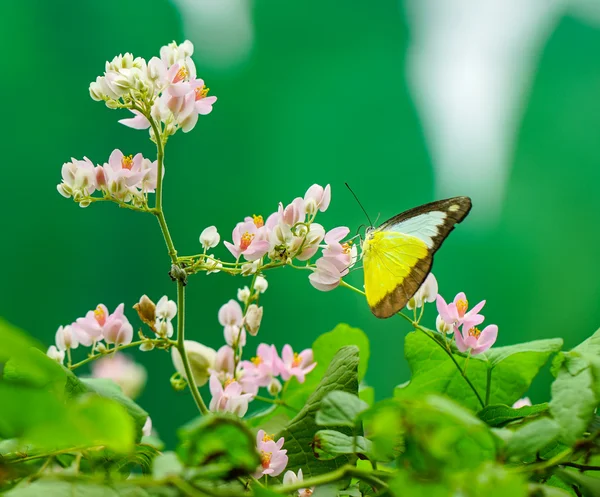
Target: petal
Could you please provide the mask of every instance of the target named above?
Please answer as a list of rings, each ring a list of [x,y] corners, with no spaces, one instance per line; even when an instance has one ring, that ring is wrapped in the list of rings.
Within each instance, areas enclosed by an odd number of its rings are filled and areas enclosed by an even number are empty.
[[[466,352],[469,348],[465,342],[462,332],[455,324],[454,328],[456,340],[456,345],[459,351],[462,352]]]
[[[487,326],[482,332],[478,339],[477,344],[473,351],[474,354],[478,354],[484,352],[490,348],[495,342],[497,338],[498,330],[498,326],[493,324]]]
[[[462,300],[467,301],[466,294],[463,292],[459,292],[455,297],[453,301],[455,305],[458,301]]]
[[[227,241],[224,241],[224,244],[226,247],[230,252],[236,259],[236,260],[240,257],[241,253],[241,250],[233,244]]]
[[[479,312],[484,306],[486,302],[486,300],[484,300],[480,302],[470,310],[469,310],[465,316],[465,318],[479,313]]]
[[[326,233],[325,237],[325,241],[328,245],[334,242],[338,242],[345,238],[349,233],[350,231],[348,227],[336,227]]]

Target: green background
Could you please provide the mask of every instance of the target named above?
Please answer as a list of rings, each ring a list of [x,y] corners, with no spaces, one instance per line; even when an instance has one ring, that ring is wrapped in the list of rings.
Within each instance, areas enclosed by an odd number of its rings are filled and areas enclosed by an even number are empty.
[[[199,253],[198,235],[205,226],[216,224],[224,240],[243,215],[272,213],[280,200],[288,203],[314,183],[333,185],[332,207],[317,220],[329,228],[343,224],[354,230],[366,220],[343,183],[348,180],[373,218],[380,212],[382,219],[435,198],[435,173],[429,145],[407,83],[406,61],[412,27],[404,5],[391,1],[310,2],[256,2],[249,8],[254,40],[246,58],[235,64],[220,63],[218,44],[196,45],[198,72],[219,99],[212,114],[201,118],[193,133],[175,135],[167,147],[164,205],[179,254]],[[101,203],[84,210],[55,192],[62,163],[74,157],[103,163],[114,148],[151,157],[154,152],[145,132],[126,128],[115,122],[126,113],[111,111],[88,97],[88,86],[111,57],[126,50],[149,59],[164,44],[198,36],[183,20],[176,6],[166,1],[2,1],[0,38],[4,52],[2,76],[3,154],[0,314],[50,346],[57,326],[69,323],[102,301],[111,309],[123,301],[129,309],[144,292],[156,300],[165,293],[174,299],[176,290],[168,277],[169,261],[155,218]],[[477,209],[478,190],[455,191],[474,198],[474,212],[452,235],[436,258],[434,273],[447,300],[463,289],[473,304],[485,298],[487,322],[498,323],[500,346],[540,338],[563,337],[569,347],[593,333],[600,323],[599,197],[600,171],[600,29],[565,13],[542,44],[518,128],[514,149],[509,156],[509,180],[498,212]],[[268,274],[269,289],[261,300],[266,312],[258,338],[249,338],[248,356],[261,341],[302,349],[341,321],[364,329],[371,340],[371,364],[366,378],[381,398],[390,395],[394,386],[409,379],[402,346],[408,325],[401,319],[376,320],[361,297],[341,288],[327,294],[314,290],[303,272],[280,270]],[[196,415],[190,395],[170,390],[171,361],[167,353],[134,354],[149,370],[149,383],[139,402],[149,411],[165,440],[174,441],[173,427]],[[216,312],[246,281],[218,274],[193,276],[188,289],[188,337],[216,348],[224,343]],[[539,380],[531,391],[534,402],[547,399],[549,384]],[[436,314],[433,306],[427,308],[426,322],[432,325]],[[360,286],[360,270],[350,278]],[[128,311],[132,323],[139,324],[133,310]],[[229,256],[222,245],[214,253]]]

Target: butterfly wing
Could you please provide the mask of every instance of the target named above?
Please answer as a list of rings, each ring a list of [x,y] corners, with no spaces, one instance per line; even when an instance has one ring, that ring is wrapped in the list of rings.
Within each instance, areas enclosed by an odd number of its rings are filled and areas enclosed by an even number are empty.
[[[367,237],[363,245],[365,288],[368,303],[374,315],[381,318],[390,317],[402,309],[419,288],[429,273],[433,262],[433,256],[455,225],[464,219],[472,206],[469,197],[456,197],[431,203],[411,209],[388,220]]]

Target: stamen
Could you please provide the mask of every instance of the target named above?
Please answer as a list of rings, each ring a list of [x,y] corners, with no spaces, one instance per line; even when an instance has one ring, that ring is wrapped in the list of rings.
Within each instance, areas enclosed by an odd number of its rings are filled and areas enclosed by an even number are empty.
[[[230,377],[226,379],[224,383],[224,389],[232,383],[236,381],[234,378]]]
[[[203,87],[199,87],[195,88],[195,100],[197,101],[206,97],[207,96],[210,89],[206,87],[206,85],[201,86]]]
[[[252,358],[251,357],[251,362],[256,366],[258,366],[263,363],[262,358],[261,358],[257,356]]]
[[[183,80],[189,76],[189,72],[185,66],[182,66],[178,71],[175,76],[173,80],[173,83],[177,83]]]
[[[349,241],[343,244],[342,245],[343,252],[348,255],[351,251],[352,246],[354,241],[350,240]]]
[[[468,308],[468,301],[465,299],[460,299],[456,304],[456,306],[459,316],[462,317],[464,316]]]
[[[300,358],[298,353],[296,351],[294,354],[294,358],[292,362],[292,367],[299,367],[302,363],[302,358]]]
[[[98,306],[94,311],[94,316],[96,320],[100,326],[104,326],[104,325],[106,321],[106,313],[102,307]]]
[[[256,235],[245,232],[242,236],[241,238],[240,247],[242,250],[246,250],[250,245],[255,236]]]
[[[481,334],[481,330],[480,330],[476,327],[472,327],[472,328],[468,330],[469,337],[470,336],[472,336],[476,338],[479,338]]]
[[[133,165],[133,156],[131,155],[127,155],[129,156],[123,156],[122,160],[121,161],[122,168],[125,169],[131,170]]]
[[[272,454],[271,452],[267,452],[261,451],[260,457],[261,461],[261,466],[262,464],[263,469],[268,469],[270,465]]]
[[[265,433],[263,437],[263,442],[272,441],[274,440],[274,435],[270,435]]]
[[[263,215],[253,215],[253,221],[256,227],[257,226],[259,228],[264,226],[264,220],[262,216]]]

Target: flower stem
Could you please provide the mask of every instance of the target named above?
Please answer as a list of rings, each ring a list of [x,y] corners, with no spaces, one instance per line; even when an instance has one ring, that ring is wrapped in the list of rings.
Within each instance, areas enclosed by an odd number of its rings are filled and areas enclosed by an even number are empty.
[[[267,397],[259,396],[254,396],[254,400],[262,401],[263,402],[281,406],[291,410],[292,411],[298,414],[299,410],[291,406],[284,401],[280,399],[272,399]]]
[[[378,489],[384,489],[388,488],[387,484],[378,477],[383,472],[377,472],[365,470],[349,465],[345,465],[331,472],[320,475],[290,484],[273,487],[272,490],[278,493],[287,494],[294,492],[302,488],[309,488],[337,481],[347,476],[358,478],[368,482]]]
[[[493,368],[488,365],[487,374],[486,386],[485,403],[486,406],[489,405],[491,390],[491,384]]]
[[[110,352],[104,353],[94,354],[79,362],[69,366],[69,370],[73,370],[93,361],[100,358],[105,357],[114,353],[122,350],[139,346],[149,341],[155,344],[155,346],[172,346],[177,343],[166,338],[158,338],[156,339],[148,339],[135,341],[130,343],[126,345],[122,345],[117,348],[111,349]]]
[[[204,415],[209,414],[209,411],[204,402],[196,384],[185,348],[185,287],[183,282],[179,280],[177,282],[177,318],[178,324],[177,347],[180,354],[189,387],[195,402],[200,412]]]

